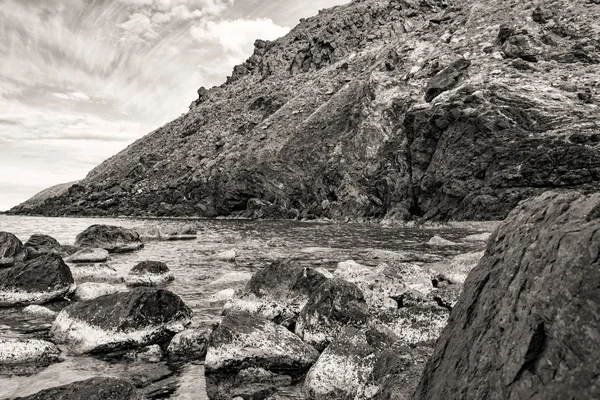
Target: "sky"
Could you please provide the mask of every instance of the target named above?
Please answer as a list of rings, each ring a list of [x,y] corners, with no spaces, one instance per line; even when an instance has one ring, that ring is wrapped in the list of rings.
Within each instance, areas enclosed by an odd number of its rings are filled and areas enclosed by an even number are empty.
[[[188,110],[189,104],[197,98],[196,89],[222,84],[234,66],[252,55],[254,39],[272,40],[284,35],[302,18],[316,14],[319,9],[349,2],[342,0],[0,0],[0,211],[7,210],[49,186],[81,179],[94,167],[129,144]]]

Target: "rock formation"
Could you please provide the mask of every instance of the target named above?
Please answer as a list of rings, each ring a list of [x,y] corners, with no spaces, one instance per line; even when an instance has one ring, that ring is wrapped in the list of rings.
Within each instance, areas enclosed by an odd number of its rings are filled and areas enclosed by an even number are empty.
[[[227,82],[211,89],[201,89],[189,112],[151,133],[91,171],[85,179],[42,204],[14,208],[11,212],[56,215],[244,216],[254,218],[313,218],[406,220],[503,219],[519,201],[549,190],[574,189],[590,192],[600,189],[600,140],[598,114],[600,8],[591,0],[573,0],[492,2],[481,0],[450,1],[442,0],[356,0],[347,5],[331,8],[303,21],[287,35],[273,42],[256,41],[254,52],[246,62],[236,67]]]
[[[436,346],[413,400],[467,398],[480,399],[561,399],[565,398],[594,399],[600,397],[600,361],[598,357],[600,350],[600,293],[598,289],[600,278],[600,194],[586,196],[575,192],[563,194],[549,192],[527,201],[517,207],[489,240],[485,255],[466,280],[464,290]]]
[[[92,225],[84,231],[77,235],[75,245],[80,247],[105,249],[110,253],[124,253],[134,251],[144,247],[137,232],[122,227],[103,225]]]

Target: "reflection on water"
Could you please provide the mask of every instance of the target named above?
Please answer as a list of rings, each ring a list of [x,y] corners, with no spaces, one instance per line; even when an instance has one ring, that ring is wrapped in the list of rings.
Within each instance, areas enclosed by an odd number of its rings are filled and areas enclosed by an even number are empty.
[[[421,229],[415,228],[385,228],[378,225],[306,223],[285,221],[196,220],[192,221],[176,220],[15,217],[0,215],[0,231],[12,232],[25,242],[32,233],[48,234],[63,244],[72,244],[77,234],[93,224],[110,224],[133,228],[144,228],[158,226],[162,229],[170,229],[192,224],[198,229],[198,239],[194,241],[168,242],[147,242],[145,248],[132,254],[114,255],[108,263],[124,276],[136,263],[145,260],[165,261],[177,279],[167,287],[180,296],[194,312],[193,326],[202,326],[218,320],[223,303],[215,300],[212,296],[223,289],[242,287],[243,283],[220,279],[218,284],[211,283],[227,274],[235,272],[253,272],[276,259],[293,258],[306,265],[321,266],[333,271],[337,262],[349,259],[368,265],[377,265],[383,259],[376,259],[373,250],[408,251],[419,253],[430,253],[446,256],[469,250],[470,244],[440,248],[427,245],[427,241],[435,234],[457,241],[469,234],[477,233],[476,229],[449,227]],[[90,357],[73,356],[64,348],[65,360],[29,376],[9,376],[0,374],[0,397],[7,398],[30,394],[46,388],[96,376],[126,376],[145,388],[144,392],[156,398],[206,399],[202,365],[169,366],[164,363],[143,364],[121,361],[108,361]],[[24,315],[19,308],[0,309],[0,337],[28,337],[47,338],[50,325],[47,320]],[[234,263],[215,260],[213,254],[234,248],[238,256]],[[48,307],[59,311],[68,302],[58,302]],[[267,243],[273,239],[286,246],[272,247]]]

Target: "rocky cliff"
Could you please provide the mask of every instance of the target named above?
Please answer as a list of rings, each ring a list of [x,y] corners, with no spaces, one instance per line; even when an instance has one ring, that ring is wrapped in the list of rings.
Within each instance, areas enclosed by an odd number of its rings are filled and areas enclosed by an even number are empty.
[[[577,189],[588,193],[600,189],[600,125],[597,93],[600,85],[600,5],[597,0],[498,1],[478,0],[356,0],[349,4],[326,10],[302,22],[287,35],[273,42],[256,41],[254,53],[244,64],[237,66],[225,84],[208,90],[201,88],[188,113],[141,139],[90,172],[88,176],[65,193],[30,208],[16,207],[11,212],[56,215],[246,216],[255,218],[416,219],[502,219],[521,200],[548,190]]]

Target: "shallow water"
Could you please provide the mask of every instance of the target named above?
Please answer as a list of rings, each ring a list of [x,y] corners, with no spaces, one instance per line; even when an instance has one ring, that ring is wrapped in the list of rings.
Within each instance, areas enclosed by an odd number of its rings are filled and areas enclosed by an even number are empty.
[[[471,243],[460,242],[466,236],[481,231],[480,226],[454,226],[431,228],[382,227],[375,224],[338,224],[283,221],[205,220],[108,219],[20,217],[0,215],[0,231],[12,232],[24,242],[34,233],[48,234],[63,244],[72,244],[77,234],[93,224],[103,223],[133,228],[161,227],[161,230],[192,224],[198,229],[198,240],[166,242],[148,241],[142,250],[131,254],[113,255],[109,263],[123,276],[138,262],[145,260],[164,261],[177,278],[167,287],[181,297],[194,313],[193,326],[202,326],[218,321],[223,303],[211,297],[223,289],[244,287],[245,281],[234,281],[245,274],[231,274],[241,272],[252,273],[274,260],[285,258],[293,258],[304,264],[333,270],[338,262],[351,259],[363,264],[375,266],[391,254],[374,254],[373,250],[406,251],[445,257],[482,247]],[[64,361],[26,375],[13,375],[0,371],[0,398],[9,398],[31,394],[43,389],[95,376],[117,376],[130,378],[152,398],[206,399],[202,363],[182,365],[153,364],[122,360],[109,360],[71,355],[65,347],[60,347],[64,352]],[[24,315],[21,307],[0,309],[0,337],[26,337],[47,338],[50,323],[46,320]],[[458,242],[457,246],[431,246],[426,243],[434,234]],[[215,261],[213,254],[234,248],[237,254],[236,262]],[[270,247],[267,243],[271,238],[285,242],[286,247]],[[48,307],[59,311],[67,302],[57,302]]]

